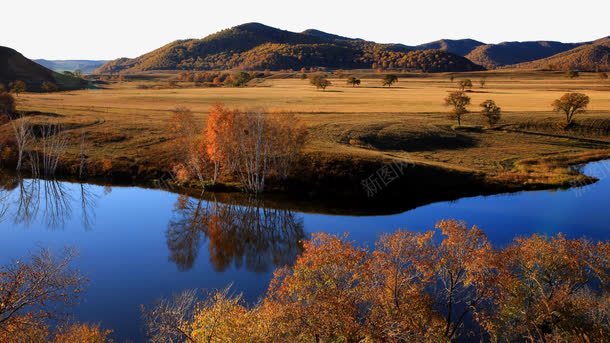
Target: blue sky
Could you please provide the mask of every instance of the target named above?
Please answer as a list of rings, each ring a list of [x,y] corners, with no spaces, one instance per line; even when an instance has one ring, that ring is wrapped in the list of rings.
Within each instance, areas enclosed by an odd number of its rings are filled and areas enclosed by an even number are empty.
[[[601,0],[557,1],[538,0],[488,1],[477,0],[447,1],[395,1],[325,0],[291,1],[287,0],[211,1],[180,0],[168,1],[114,0],[101,1],[53,0],[20,0],[3,2],[3,31],[0,35],[0,45],[15,48],[30,58],[69,59],[112,59],[120,57],[135,57],[177,39],[200,38],[225,28],[248,22],[258,22],[288,30],[297,31],[313,28],[342,35],[383,42],[418,44],[443,38],[471,38],[491,43],[512,40],[556,40],[568,42],[587,41],[610,35],[608,20],[610,2]]]

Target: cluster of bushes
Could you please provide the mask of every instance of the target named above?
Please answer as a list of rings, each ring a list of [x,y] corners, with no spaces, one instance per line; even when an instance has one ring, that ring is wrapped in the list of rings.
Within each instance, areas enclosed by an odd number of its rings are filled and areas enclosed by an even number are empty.
[[[205,72],[183,71],[176,78],[177,81],[188,82],[193,82],[198,85],[218,86],[223,85],[237,87],[245,86],[250,80],[257,78],[263,78],[269,76],[269,73],[257,72],[247,72],[243,71],[231,74],[232,73],[220,72]]]
[[[240,295],[234,295],[227,289],[212,293],[202,301],[198,301],[193,290],[161,303],[145,313],[150,338],[155,341],[228,342],[283,342],[288,341],[343,342],[380,341],[389,342],[431,342],[464,340],[479,341],[586,342],[603,341],[610,335],[610,245],[606,242],[594,243],[581,239],[570,240],[563,236],[519,238],[503,249],[494,249],[483,232],[475,226],[469,228],[462,222],[448,220],[437,223],[437,230],[419,233],[403,231],[381,236],[372,252],[355,245],[344,236],[317,234],[304,243],[304,251],[293,266],[276,271],[266,296],[254,306],[247,306]]]
[[[460,56],[438,50],[421,50],[406,52],[388,50],[388,49],[372,48],[366,51],[362,57],[362,61],[365,62],[374,69],[383,69],[387,70],[398,69],[403,69],[427,72],[475,71],[483,70],[483,68]]]

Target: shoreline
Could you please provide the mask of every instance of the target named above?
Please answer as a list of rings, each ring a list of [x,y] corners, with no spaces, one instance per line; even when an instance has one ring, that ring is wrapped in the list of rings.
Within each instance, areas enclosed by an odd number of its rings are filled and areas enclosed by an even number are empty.
[[[400,177],[395,179],[373,196],[368,196],[360,183],[383,168],[397,163],[397,160],[387,159],[348,160],[342,159],[313,160],[304,158],[299,165],[299,178],[291,177],[282,183],[271,182],[269,190],[259,196],[243,192],[237,183],[218,183],[205,189],[168,182],[163,178],[128,176],[91,176],[81,179],[71,174],[63,173],[52,179],[62,182],[83,183],[102,186],[123,187],[137,187],[146,189],[161,190],[176,194],[183,194],[204,200],[233,201],[239,204],[251,203],[253,199],[268,207],[293,210],[306,213],[319,213],[335,215],[352,215],[357,216],[398,214],[431,203],[455,200],[466,197],[483,196],[552,189],[566,189],[588,185],[597,182],[596,178],[582,174],[577,166],[610,158],[610,149],[591,153],[548,157],[535,163],[526,159],[517,161],[515,166],[526,165],[530,168],[528,173],[510,176],[468,172],[421,164],[411,163]],[[537,177],[536,168],[550,161],[558,164],[552,165],[555,173]],[[4,166],[0,169],[3,175],[15,177],[17,173]],[[316,164],[318,168],[314,170],[311,164]],[[345,170],[351,171],[346,176]],[[30,178],[26,173],[21,175]]]

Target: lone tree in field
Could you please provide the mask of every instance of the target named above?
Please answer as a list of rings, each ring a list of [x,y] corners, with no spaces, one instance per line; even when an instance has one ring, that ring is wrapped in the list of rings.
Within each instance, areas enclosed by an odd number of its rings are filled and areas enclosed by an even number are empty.
[[[573,122],[574,116],[579,113],[584,113],[591,99],[587,95],[580,93],[566,93],[559,99],[555,100],[552,104],[553,107],[556,112],[563,112],[566,116],[566,127],[570,126]]]
[[[397,76],[393,74],[388,74],[387,76],[386,74],[383,80],[383,84],[381,85],[391,87],[392,85],[398,81],[398,76]]]
[[[317,76],[313,76],[310,80],[310,84],[314,86],[318,89],[322,89],[324,91],[329,86],[333,84],[324,76],[322,75],[315,75]]]
[[[453,107],[451,114],[451,118],[457,120],[459,126],[461,126],[461,117],[469,112],[466,107],[470,104],[471,99],[463,92],[451,92],[445,100],[445,105]]]
[[[568,76],[570,79],[574,79],[579,77],[580,75],[579,71],[574,70],[570,70],[569,72],[568,70]]]
[[[461,92],[464,92],[466,88],[472,88],[473,86],[473,84],[471,80],[469,79],[463,79],[465,80],[460,80],[458,83],[458,87],[460,88]]]
[[[359,86],[361,84],[361,80],[360,79],[353,77],[349,77],[347,81],[347,84],[352,85],[352,87]]]
[[[601,72],[599,75],[600,79],[605,80],[609,79],[608,78],[608,74],[605,72]]]
[[[487,121],[490,127],[492,127],[500,120],[501,116],[501,108],[492,100],[487,100],[480,104],[482,108],[481,114]]]
[[[16,80],[12,85],[11,91],[17,95],[18,96],[20,92],[25,92],[27,88],[25,82],[24,82],[20,80]]]
[[[485,77],[479,80],[479,81],[481,88],[484,88],[486,84],[486,80],[487,81]]]
[[[44,81],[42,84],[42,90],[46,92],[54,92],[58,91],[58,86],[52,82]]]

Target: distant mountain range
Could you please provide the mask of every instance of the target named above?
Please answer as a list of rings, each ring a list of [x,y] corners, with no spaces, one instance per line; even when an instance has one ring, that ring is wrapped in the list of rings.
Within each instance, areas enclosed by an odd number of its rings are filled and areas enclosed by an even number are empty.
[[[529,69],[571,70],[602,71],[610,71],[610,36],[593,42],[581,45],[571,50],[542,59],[520,64],[515,66],[516,68]]]
[[[33,61],[47,68],[57,72],[61,73],[65,71],[73,72],[79,69],[82,73],[87,74],[91,73],[95,70],[103,65],[109,61],[105,60],[53,60],[37,59]]]
[[[44,82],[52,83],[57,86],[59,90],[67,90],[85,88],[89,84],[84,80],[55,72],[28,59],[18,52],[10,48],[0,46],[0,82],[4,87],[8,89],[11,83],[17,80],[25,81],[28,91],[41,91]]]
[[[136,58],[122,58],[108,63],[98,69],[96,73],[138,72],[150,70],[214,70],[233,69],[256,70],[277,70],[326,67],[336,69],[377,68],[401,69],[430,72],[454,72],[483,70],[481,66],[475,64],[463,57],[449,51],[418,49],[400,44],[381,44],[369,41],[344,37],[316,30],[308,30],[298,33],[278,29],[257,23],[248,23],[224,30],[201,39],[179,40]]]
[[[565,43],[548,41],[512,42],[489,44],[470,39],[451,40],[445,39],[415,46],[400,44],[382,44],[360,39],[346,37],[311,29],[299,33],[282,30],[257,23],[248,23],[224,30],[201,39],[179,40],[136,58],[122,58],[107,63],[97,69],[94,73],[130,73],[154,70],[221,70],[232,69],[255,70],[277,70],[326,67],[333,69],[378,68],[431,72],[459,72],[508,67],[523,68],[527,67],[546,68],[549,61],[541,61],[557,55],[554,65],[561,69],[606,70],[608,63],[603,46],[594,42],[574,43]],[[523,64],[540,60],[540,63]]]

